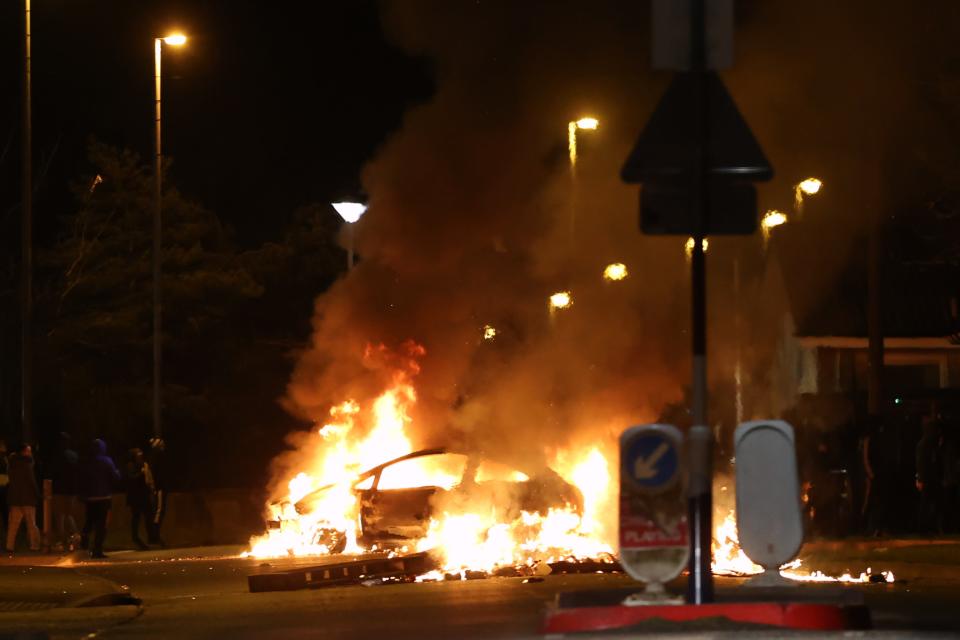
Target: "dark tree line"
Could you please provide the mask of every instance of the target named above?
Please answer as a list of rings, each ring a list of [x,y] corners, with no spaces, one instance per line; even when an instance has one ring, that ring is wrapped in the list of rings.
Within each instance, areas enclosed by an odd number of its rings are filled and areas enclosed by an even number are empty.
[[[217,215],[181,194],[169,179],[163,195],[163,393],[164,435],[183,486],[258,486],[271,455],[281,447],[283,434],[295,425],[276,402],[283,393],[297,348],[309,337],[312,300],[340,275],[346,258],[336,242],[339,221],[328,205],[311,205],[296,212],[282,237],[253,249],[241,249]],[[62,430],[81,442],[97,436],[108,440],[114,453],[142,444],[151,434],[152,336],[152,245],[153,173],[136,154],[94,142],[89,145],[88,171],[73,184],[75,207],[58,218],[56,237],[46,246],[36,246],[34,328],[34,433],[42,452]],[[19,438],[19,347],[18,262],[15,255],[3,263],[0,282],[2,349],[0,368],[3,431],[9,443]]]

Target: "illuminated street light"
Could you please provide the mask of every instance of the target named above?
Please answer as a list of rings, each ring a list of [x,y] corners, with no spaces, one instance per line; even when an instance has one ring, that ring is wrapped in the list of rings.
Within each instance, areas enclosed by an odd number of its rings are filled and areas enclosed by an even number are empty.
[[[483,339],[489,341],[495,339],[497,332],[496,328],[489,324],[484,326]]]
[[[692,257],[693,250],[695,245],[694,237],[689,237],[685,244],[685,253],[688,260]],[[705,254],[708,250],[709,246],[709,242],[707,238],[703,238],[702,243],[702,249]]]
[[[569,220],[569,236],[571,248],[576,245],[575,231],[577,212],[577,179],[576,172],[577,150],[577,130],[597,130],[600,121],[593,117],[582,117],[582,118],[568,122],[568,145],[571,186]]]
[[[613,263],[606,266],[603,273],[604,279],[608,281],[619,281],[625,279],[628,275],[627,267],[622,263]]]
[[[821,180],[811,177],[801,182],[798,186],[804,194],[812,195],[818,193],[822,185]]]
[[[178,47],[184,45],[188,39],[181,32],[162,37],[154,37],[155,81],[155,198],[152,269],[153,305],[153,429],[155,437],[162,437],[161,397],[162,350],[161,345],[162,323],[161,266],[162,238],[162,160],[161,57],[164,44]]]
[[[578,129],[593,130],[597,129],[599,123],[597,119],[592,117],[585,117],[576,121],[576,125]]]
[[[795,209],[798,215],[802,214],[804,195],[814,195],[820,192],[823,185],[822,181],[815,177],[810,177],[795,185]]]
[[[331,204],[344,221],[348,223],[356,223],[367,210],[367,205],[362,203],[354,202],[337,202]]]
[[[577,145],[576,134],[579,129],[586,130],[597,130],[599,122],[596,118],[590,117],[584,117],[579,120],[568,122],[568,148],[571,167],[575,167],[577,156]]]
[[[761,229],[765,243],[769,239],[771,231],[775,227],[785,224],[788,220],[787,215],[777,210],[768,210],[761,220]]]
[[[348,223],[348,270],[352,270],[354,265],[354,225],[367,210],[367,205],[359,202],[345,201],[331,203],[333,207],[345,222]]]
[[[571,295],[569,291],[562,291],[552,294],[549,298],[549,305],[551,312],[571,307],[573,303]]]

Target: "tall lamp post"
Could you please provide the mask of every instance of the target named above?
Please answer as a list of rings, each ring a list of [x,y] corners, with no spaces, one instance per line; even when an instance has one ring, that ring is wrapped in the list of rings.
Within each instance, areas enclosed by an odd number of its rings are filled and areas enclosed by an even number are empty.
[[[740,424],[744,417],[744,412],[742,372],[741,329],[741,313],[740,292],[741,286],[740,257],[734,259],[734,317],[735,351],[734,379],[735,385],[735,402],[736,424]],[[817,195],[823,186],[821,179],[810,177],[793,186],[795,199],[794,214],[798,219],[802,211],[804,196]],[[760,222],[764,248],[765,249],[774,229],[788,223],[791,217],[775,208],[766,211]]]
[[[571,240],[573,242],[575,235],[577,188],[576,173],[577,151],[577,132],[581,130],[588,130],[592,131],[597,129],[599,124],[598,120],[593,117],[583,117],[578,120],[568,122],[568,148],[571,183],[571,198],[569,231]]]
[[[33,439],[32,420],[32,162],[31,31],[31,0],[24,0],[24,25],[23,92],[22,171],[21,236],[21,263],[20,267],[21,287],[21,442],[29,442]]]
[[[154,73],[155,89],[155,205],[153,224],[152,276],[153,294],[153,334],[152,338],[153,354],[153,432],[155,437],[162,437],[161,398],[162,349],[162,303],[161,288],[162,236],[162,146],[161,123],[161,61],[163,45],[181,46],[186,43],[186,36],[180,33],[154,39],[154,47],[155,69]]]
[[[348,270],[352,270],[354,266],[354,225],[367,210],[367,205],[359,202],[345,201],[332,203],[332,205],[337,212],[348,225],[348,251],[347,262]]]
[[[795,200],[795,211],[798,216],[802,216],[804,199],[804,195],[816,195],[820,190],[823,185],[822,181],[814,176],[803,180],[794,186]]]

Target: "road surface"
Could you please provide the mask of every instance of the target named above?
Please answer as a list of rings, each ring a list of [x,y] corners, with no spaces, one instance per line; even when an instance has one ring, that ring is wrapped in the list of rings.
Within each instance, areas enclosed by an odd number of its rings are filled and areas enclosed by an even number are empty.
[[[128,638],[227,638],[234,640],[253,638],[382,638],[393,640],[436,638],[503,638],[536,637],[545,608],[560,591],[622,588],[632,583],[623,575],[587,575],[547,576],[542,582],[526,582],[521,578],[494,578],[468,581],[372,586],[349,586],[292,592],[248,593],[246,575],[259,569],[262,561],[234,558],[173,559],[124,562],[116,556],[110,563],[79,565],[79,572],[125,585],[144,601],[141,607],[128,606],[54,610],[46,613],[0,613],[0,631],[46,630],[54,637]],[[847,587],[865,592],[879,630],[939,631],[936,636],[954,637],[960,626],[960,582],[939,579],[889,585],[860,585]],[[718,589],[736,588],[741,581],[720,578]],[[768,631],[747,633],[756,637],[772,637]],[[272,562],[274,568],[287,567],[290,561]],[[801,585],[806,589],[817,589],[817,585]],[[729,635],[739,639],[743,632]]]

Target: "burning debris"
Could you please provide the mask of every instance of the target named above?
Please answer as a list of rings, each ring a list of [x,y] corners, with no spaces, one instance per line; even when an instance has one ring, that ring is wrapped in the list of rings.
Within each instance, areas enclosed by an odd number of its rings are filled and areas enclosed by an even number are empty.
[[[739,546],[735,511],[730,509],[714,530],[712,550],[712,570],[715,575],[730,576],[752,576],[763,572],[763,568],[750,560]],[[797,559],[780,568],[780,575],[788,579],[801,582],[862,583],[884,582],[889,583],[896,581],[892,571],[883,571],[874,575],[870,567],[856,577],[848,572],[838,576],[831,576],[818,570],[801,573],[802,561]]]
[[[443,573],[462,575],[472,571],[491,573],[511,567],[517,575],[532,575],[536,567],[563,560],[592,559],[612,564],[612,547],[604,536],[603,518],[611,488],[611,476],[607,459],[597,447],[582,453],[555,451],[553,465],[522,470],[475,453],[459,453],[442,447],[415,451],[407,431],[417,396],[410,374],[396,373],[392,385],[366,407],[350,399],[330,409],[330,420],[314,432],[314,453],[307,468],[299,471],[285,483],[285,493],[268,504],[269,528],[265,535],[253,539],[247,555],[258,558],[380,552],[429,552]]]
[[[312,433],[306,464],[283,483],[283,492],[267,505],[269,527],[265,535],[254,538],[246,555],[259,558],[321,556],[336,554],[385,554],[388,559],[412,553],[430,556],[431,565],[417,564],[419,580],[462,579],[492,575],[541,576],[553,572],[618,570],[610,537],[611,495],[615,494],[610,461],[601,448],[553,451],[550,466],[518,469],[505,462],[469,452],[463,453],[443,447],[415,450],[409,432],[418,395],[413,383],[416,366],[396,370],[391,385],[366,406],[349,399],[329,409],[329,420]],[[747,576],[762,572],[739,548],[734,511],[730,508],[715,529],[712,566],[716,575]],[[781,568],[781,575],[792,580],[816,582],[893,582],[893,573],[829,576],[819,571],[801,572],[799,559]],[[371,574],[359,573],[351,578],[371,578]],[[418,347],[411,362],[424,354]],[[394,579],[394,574],[374,577]]]

